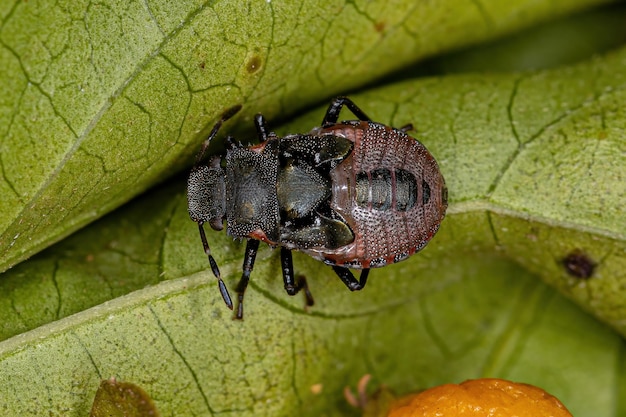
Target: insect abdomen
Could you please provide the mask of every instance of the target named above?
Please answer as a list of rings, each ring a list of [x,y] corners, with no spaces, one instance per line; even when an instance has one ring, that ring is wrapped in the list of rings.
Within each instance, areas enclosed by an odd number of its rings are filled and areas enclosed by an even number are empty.
[[[444,216],[447,203],[445,199],[445,184],[434,159],[422,144],[399,130],[373,122],[348,122],[325,129],[336,135],[345,137],[354,142],[354,152],[331,173],[333,184],[333,197],[332,206],[347,222],[355,234],[355,242],[337,253],[326,251],[323,258],[329,263],[356,268],[379,267],[402,260],[419,250],[432,238]]]
[[[403,169],[394,169],[382,168],[367,172],[363,171],[356,174],[356,202],[359,206],[370,209],[383,211],[390,210],[406,211],[415,206],[417,199],[417,182],[414,175]]]

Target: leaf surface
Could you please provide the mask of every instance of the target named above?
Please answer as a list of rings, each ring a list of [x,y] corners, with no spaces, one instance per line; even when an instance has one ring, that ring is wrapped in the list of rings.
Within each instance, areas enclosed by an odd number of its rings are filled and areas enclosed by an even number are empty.
[[[437,157],[449,187],[450,208],[440,231],[424,251],[404,262],[373,271],[367,289],[350,294],[327,266],[299,253],[294,256],[296,271],[308,277],[317,304],[305,313],[303,298],[285,295],[277,252],[261,248],[246,299],[245,321],[232,321],[207,265],[194,223],[188,219],[183,181],[174,182],[128,206],[3,275],[1,305],[5,340],[0,343],[0,379],[11,383],[0,384],[0,411],[8,415],[87,415],[101,379],[114,378],[136,382],[150,393],[162,415],[345,415],[350,412],[341,397],[341,390],[367,372],[399,393],[469,378],[490,376],[536,384],[558,397],[577,416],[618,416],[626,413],[626,366],[623,339],[540,281],[539,276],[624,335],[624,265],[626,257],[624,226],[626,136],[624,110],[626,49],[576,66],[529,74],[467,75],[409,81],[352,97],[375,120],[397,126],[413,122],[417,129],[412,133]],[[223,233],[209,232],[209,241],[229,288],[233,289],[240,275],[243,247]],[[584,280],[568,273],[561,260],[574,250],[582,250],[597,266],[592,276]],[[295,133],[319,124],[325,109],[320,109],[281,129]]]
[[[76,1],[68,4],[45,0],[7,3],[0,7],[0,171],[0,271],[9,268],[125,202],[188,164],[207,128],[223,110],[242,103],[246,108],[239,119],[247,119],[260,109],[269,117],[286,116],[327,96],[362,85],[418,59],[505,33],[541,20],[605,1],[597,0],[522,1],[512,6],[506,1],[488,3],[448,1],[435,5],[396,1],[359,3],[347,2],[205,2],[194,0],[171,2],[100,2]]]
[[[303,299],[290,300],[288,307],[266,296],[255,284],[248,293],[246,319],[242,322],[232,321],[213,282],[205,273],[161,283],[0,343],[0,375],[21,375],[0,389],[4,401],[0,408],[7,415],[36,415],[45,412],[54,415],[87,415],[100,380],[111,377],[135,381],[150,393],[162,415],[344,415],[347,409],[341,398],[342,386],[353,384],[366,371],[399,392],[488,374],[538,384],[558,397],[578,416],[610,416],[622,397],[613,388],[623,385],[623,340],[520,268],[503,259],[477,255],[458,257],[452,266],[442,271],[440,265],[420,268],[420,275],[408,280],[405,275],[376,276],[367,293],[349,295],[338,281],[318,267],[314,290],[322,305],[309,315],[296,312]],[[368,308],[337,313],[327,307],[332,301],[352,304],[357,300]],[[277,272],[278,263],[269,258],[257,265],[257,285],[267,270]],[[280,288],[278,275],[267,284],[274,291]],[[392,287],[397,291],[394,299],[380,297]],[[322,394],[313,394],[311,386],[322,383]],[[299,262],[299,272],[315,272]],[[581,398],[579,392],[584,386],[588,396]]]
[[[417,128],[413,133],[438,159],[450,190],[450,209],[439,233],[424,251],[404,262],[373,271],[365,291],[351,295],[326,266],[298,253],[293,256],[296,271],[307,276],[317,304],[307,312],[302,297],[288,297],[284,292],[277,252],[261,248],[246,298],[245,322],[232,321],[208,269],[195,224],[188,219],[183,180],[174,180],[0,276],[0,415],[88,415],[100,381],[111,377],[137,383],[152,396],[162,415],[339,416],[359,413],[348,408],[340,393],[367,372],[400,394],[447,382],[490,375],[539,385],[560,398],[577,417],[626,415],[625,333],[626,202],[625,49],[576,66],[523,74],[460,75],[414,80],[351,96],[376,121],[401,126],[411,121]],[[69,230],[64,222],[81,212],[86,223],[161,177],[157,172],[169,164],[166,157],[154,157],[163,148],[159,138],[185,144],[174,159],[179,167],[197,145],[186,146],[205,133],[207,125],[230,103],[247,102],[239,121],[262,109],[270,120],[371,75],[387,71],[399,60],[382,59],[372,69],[357,65],[394,53],[394,46],[407,40],[392,29],[396,26],[381,26],[389,47],[383,51],[353,48],[367,43],[347,36],[358,31],[346,22],[303,4],[300,16],[330,18],[327,32],[288,19],[289,13],[271,1],[271,15],[276,17],[269,48],[238,55],[237,36],[253,44],[260,39],[254,9],[241,9],[231,21],[224,20],[223,4],[190,5],[196,14],[151,4],[148,21],[156,24],[164,39],[158,53],[136,54],[149,38],[121,43],[133,53],[104,64],[109,70],[85,79],[93,87],[118,71],[128,76],[128,82],[110,81],[115,93],[94,120],[91,101],[77,102],[75,117],[67,115],[74,78],[59,82],[46,70],[62,63],[71,76],[72,65],[85,65],[84,59],[65,60],[72,49],[50,49],[55,37],[77,42],[81,37],[64,36],[85,29],[111,31],[92,22],[134,26],[139,20],[92,18],[117,11],[117,6],[76,3],[63,10],[73,31],[51,31],[46,38],[29,31],[43,30],[41,18],[56,22],[54,11],[39,4],[31,10],[33,26],[20,33],[9,28],[32,1],[1,10],[0,51],[11,59],[1,61],[0,72],[14,67],[28,75],[2,87],[22,91],[20,101],[11,101],[12,94],[1,96],[2,115],[10,114],[1,155],[4,177],[34,183],[44,178],[33,208],[24,196],[26,211],[7,194],[1,213],[33,212],[18,236],[6,233],[22,252],[60,237],[43,231]],[[459,35],[434,17],[412,31],[431,30],[432,41],[418,55],[507,31],[494,19],[492,29],[469,25],[472,36],[453,38]],[[209,232],[211,247],[232,292],[241,273],[243,247],[223,233]],[[85,111],[81,143],[69,140],[70,154],[52,148],[33,154],[37,142],[23,137],[49,137],[78,121]],[[320,123],[324,107],[282,128],[279,132],[304,132]],[[348,47],[351,61],[317,66],[319,50]],[[576,276],[563,260],[576,253],[595,265],[589,277]],[[345,5],[355,19],[391,14],[373,5]],[[223,61],[194,59],[217,45],[227,52]],[[295,42],[310,43],[296,67],[288,58]],[[219,75],[223,64],[224,83],[216,88],[205,80],[206,71]],[[21,104],[37,102],[40,113],[10,113]],[[8,160],[7,142],[25,149],[18,160]],[[593,319],[555,291],[554,287],[618,332]],[[100,176],[86,158],[71,162],[83,153],[105,168]],[[485,16],[498,16],[496,2],[481,6]],[[15,48],[11,36],[23,36],[30,49]],[[512,26],[525,24],[538,16],[518,15]],[[142,62],[128,69],[119,63],[130,56]],[[275,29],[289,21],[294,30],[279,34]],[[71,213],[59,201],[78,200]],[[92,177],[103,187],[81,188]],[[221,31],[211,32],[203,24],[210,20]],[[110,113],[124,105],[138,111]],[[183,89],[166,74],[179,74]],[[102,131],[100,142],[92,140],[93,132]],[[50,51],[50,62],[36,61]],[[64,173],[73,162],[82,168]],[[340,46],[325,40],[347,39]],[[171,119],[183,120],[172,129]]]

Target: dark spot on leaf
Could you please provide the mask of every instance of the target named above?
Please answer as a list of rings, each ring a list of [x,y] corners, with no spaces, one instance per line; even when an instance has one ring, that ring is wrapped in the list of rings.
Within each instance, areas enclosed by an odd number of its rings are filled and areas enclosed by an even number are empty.
[[[260,68],[262,64],[261,58],[257,55],[254,55],[248,62],[246,66],[247,71],[251,74],[257,72]]]
[[[585,279],[592,277],[596,264],[584,253],[580,250],[576,249],[569,254],[562,260],[562,264],[568,274],[574,277]]]
[[[532,227],[529,232],[529,233],[526,234],[526,238],[529,240],[533,242],[537,242],[539,239],[539,232],[537,228],[533,227]]]
[[[379,33],[382,33],[384,30],[386,26],[387,25],[383,22],[376,22],[374,26],[376,31]]]
[[[98,390],[91,410],[90,417],[107,417],[114,416],[143,417],[158,417],[159,414],[154,404],[148,394],[140,387],[134,384],[127,382],[122,382],[112,379],[102,381]]]
[[[198,66],[199,66],[200,69],[205,69],[206,62],[205,64],[204,60],[203,62],[200,62]]]

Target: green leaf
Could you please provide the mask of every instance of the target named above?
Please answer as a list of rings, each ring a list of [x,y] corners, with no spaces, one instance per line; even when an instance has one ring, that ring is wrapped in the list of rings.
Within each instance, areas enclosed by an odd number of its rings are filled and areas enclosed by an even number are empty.
[[[424,251],[406,261],[372,272],[367,288],[358,293],[349,293],[328,267],[304,255],[294,254],[295,269],[307,277],[317,304],[306,312],[303,297],[288,297],[284,292],[277,252],[261,248],[246,299],[245,321],[233,321],[221,298],[204,256],[195,224],[188,219],[182,179],[152,193],[3,275],[0,303],[6,336],[17,335],[0,343],[0,381],[0,415],[87,415],[100,380],[111,376],[139,384],[150,393],[162,415],[339,416],[350,412],[340,392],[366,372],[399,393],[488,375],[538,385],[559,398],[577,416],[619,416],[626,413],[626,346],[621,336],[589,316],[540,280],[539,276],[625,335],[623,265],[626,257],[623,210],[626,201],[624,104],[626,48],[613,54],[572,67],[534,73],[454,76],[409,81],[352,97],[375,120],[397,126],[414,122],[415,134],[437,158],[448,183],[451,207],[440,231]],[[209,232],[210,244],[229,288],[234,288],[241,272],[243,246],[222,233]],[[597,266],[590,279],[569,276],[561,260],[576,249],[584,252]],[[320,123],[323,107],[281,130],[300,133]]]
[[[416,80],[352,96],[375,120],[400,126],[413,121],[415,134],[438,158],[450,189],[451,207],[440,232],[423,252],[402,263],[373,271],[366,290],[351,295],[327,267],[299,253],[294,256],[296,271],[307,276],[317,304],[307,312],[302,298],[285,295],[277,252],[261,249],[246,298],[246,320],[235,323],[224,305],[202,251],[195,224],[187,216],[183,180],[170,183],[0,276],[0,415],[88,415],[100,380],[112,377],[135,382],[150,392],[163,415],[345,416],[351,412],[341,396],[342,389],[366,373],[400,393],[481,376],[493,376],[537,384],[560,398],[577,417],[626,415],[626,367],[623,338],[539,281],[540,277],[625,335],[623,265],[626,258],[623,211],[625,201],[624,69],[626,50],[581,65],[536,73],[444,77]],[[374,10],[376,3],[360,9],[352,3],[320,15],[328,30],[320,32],[303,23],[319,10],[305,4],[295,20],[274,1],[268,6],[276,17],[266,49],[245,49],[266,35],[255,16],[226,18],[223,4],[198,6],[194,15],[151,4],[149,22],[157,22],[164,40],[153,50],[146,39],[118,41],[128,60],[138,61],[126,68],[124,57],[103,52],[102,41],[115,42],[116,36],[89,39],[85,46],[99,46],[84,60],[77,53],[81,48],[51,48],[58,40],[72,46],[82,32],[107,29],[90,23],[116,22],[126,37],[131,27],[142,33],[141,20],[92,18],[119,9],[98,4],[45,7],[32,2],[1,6],[0,46],[3,93],[0,99],[2,137],[3,200],[0,211],[11,223],[0,239],[5,266],[109,210],[186,160],[219,112],[237,101],[246,103],[242,119],[261,109],[271,120],[343,88],[364,82],[409,60],[509,30],[504,15],[516,17],[512,27],[525,25],[566,5],[550,3],[505,9],[495,4],[482,5],[483,27],[460,5],[458,18],[440,4]],[[231,290],[240,276],[243,246],[222,233],[210,232],[210,245]],[[586,280],[568,274],[562,260],[571,253],[584,253],[596,267]],[[88,100],[69,94],[85,61],[107,67],[84,78]],[[301,133],[320,123],[323,108],[280,130]],[[409,13],[414,19],[382,26],[355,24],[391,13]],[[371,33],[360,28],[383,29],[382,50],[362,48]],[[342,63],[318,58],[345,47]],[[225,77],[217,87],[208,81],[207,71]],[[421,7],[442,7],[440,16],[432,9],[427,20]],[[407,39],[430,40],[413,50]],[[128,17],[137,5],[130,4],[117,16]],[[66,25],[57,24],[63,12],[69,16]],[[34,138],[51,139],[45,149]],[[214,50],[225,50],[215,65]],[[181,89],[172,73],[188,84]],[[412,53],[398,54],[398,45]],[[305,45],[293,56],[294,45]],[[293,30],[279,32],[288,23]]]
[[[168,238],[168,230],[174,211],[180,211],[179,216],[184,223],[189,223],[184,198],[184,183],[176,183],[138,200],[124,210],[112,214],[7,272],[1,275],[0,284],[0,315],[3,319],[0,329],[0,341],[7,338],[91,307],[149,285],[156,284],[165,278],[163,267],[163,247]],[[205,265],[200,258],[194,265],[196,271],[203,269]],[[198,246],[188,244],[190,256]],[[188,234],[198,233],[192,228],[185,228]],[[185,239],[191,243],[191,235]],[[178,274],[167,278],[182,276]]]
[[[626,75],[623,70],[626,59],[626,49],[614,53],[576,66],[535,73],[452,76],[412,81],[369,92],[357,97],[359,105],[368,110],[369,117],[398,126],[413,122],[416,129],[415,136],[425,143],[438,160],[447,183],[450,197],[448,219],[441,228],[437,250],[455,253],[473,247],[501,253],[536,274],[626,336],[626,288],[623,284],[626,255],[626,218],[623,214],[626,202],[626,113],[622,105],[626,97]],[[592,280],[569,275],[562,261],[572,253],[584,253],[596,267]],[[321,120],[322,111],[286,126],[285,131],[303,131],[314,119]]]
[[[302,314],[303,299],[288,300],[281,290],[278,260],[266,257],[257,265],[255,279],[247,298],[245,322],[233,321],[208,273],[167,281],[0,343],[0,376],[21,375],[0,387],[3,402],[0,408],[5,415],[86,415],[100,380],[109,377],[134,381],[149,391],[162,415],[237,415],[242,416],[343,415],[347,408],[342,402],[341,390],[367,371],[399,393],[487,374],[537,384],[560,398],[578,416],[610,416],[624,396],[615,390],[617,383],[624,387],[624,341],[514,264],[499,258],[475,254],[455,257],[455,263],[425,265],[421,262],[395,265],[384,275],[376,274],[365,292],[351,295],[324,265],[297,258],[298,270],[310,276],[319,305],[309,314]],[[229,282],[237,276],[237,265],[227,264]],[[322,383],[322,394],[313,394],[309,388]],[[269,290],[274,297],[264,296]]]
[[[237,103],[246,106],[240,120],[262,109],[268,117],[285,116],[320,99],[359,86],[424,57],[489,38],[605,0],[520,1],[513,5],[506,1],[488,3],[447,1],[435,4],[406,2],[300,2],[260,1],[246,3],[189,1],[165,2],[100,2],[76,1],[68,4],[45,0],[6,3],[0,7],[0,138],[0,172],[0,267],[3,271],[115,208],[185,166],[207,128],[223,110]]]
[[[587,59],[591,56],[601,54],[620,47],[626,42],[626,32],[622,23],[626,17],[626,4],[616,3],[583,12],[566,16],[525,29],[505,37],[456,52],[431,59],[417,67],[436,73],[499,72],[505,72],[553,68],[567,64],[573,64]]]

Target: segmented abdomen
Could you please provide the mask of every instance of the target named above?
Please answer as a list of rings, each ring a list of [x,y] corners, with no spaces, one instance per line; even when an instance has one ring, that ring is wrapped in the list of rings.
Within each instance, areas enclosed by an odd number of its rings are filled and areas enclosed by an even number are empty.
[[[324,129],[320,132],[345,137],[354,142],[354,149],[351,155],[331,172],[333,192],[331,207],[344,218],[356,236],[352,244],[334,251],[327,251],[319,254],[326,262],[356,268],[377,267],[402,260],[423,248],[435,233],[444,215],[447,204],[444,180],[433,157],[421,143],[399,130],[373,122],[349,122]]]

